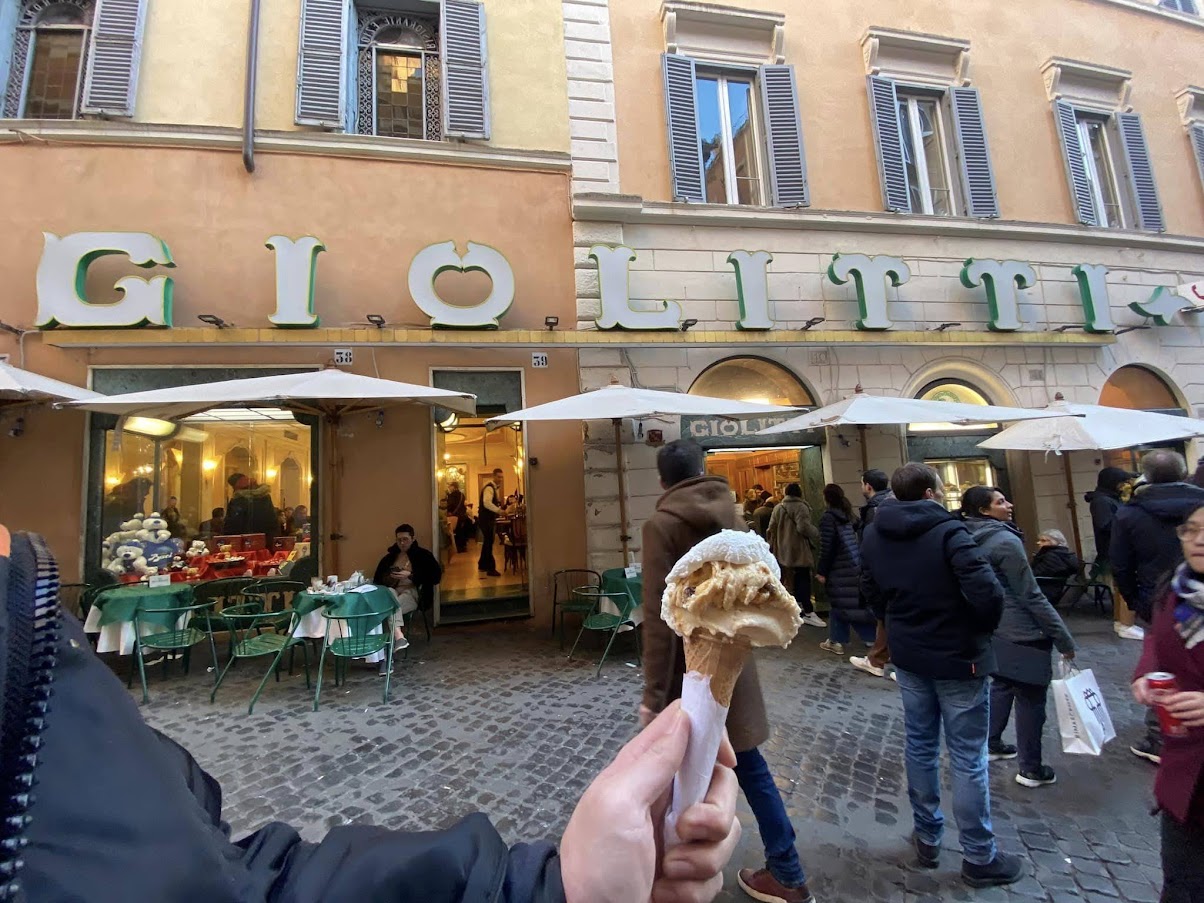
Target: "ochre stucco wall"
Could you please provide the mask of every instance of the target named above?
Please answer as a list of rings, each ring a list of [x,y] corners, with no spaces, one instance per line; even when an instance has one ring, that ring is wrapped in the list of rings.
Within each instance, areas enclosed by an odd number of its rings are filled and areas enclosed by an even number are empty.
[[[813,209],[882,211],[882,202],[869,111],[861,38],[871,25],[970,40],[970,82],[981,90],[1002,215],[1006,220],[1075,223],[1058,138],[1040,67],[1054,55],[1132,71],[1133,110],[1142,115],[1169,232],[1204,235],[1204,191],[1174,97],[1177,91],[1196,81],[1204,29],[1092,0],[1064,0],[1002,4],[948,2],[924,4],[895,0],[866,4],[831,2],[801,6],[784,0],[724,0],[728,6],[784,13],[786,62],[796,67]],[[671,199],[660,57],[665,48],[658,3],[651,0],[610,0],[622,192],[656,200]]]
[[[203,3],[152,3],[148,10],[136,112],[136,121],[160,123],[237,127],[242,124],[248,19],[248,0],[207,0]],[[563,27],[559,0],[485,0],[492,120],[491,146],[519,149],[569,151],[567,90],[563,46]],[[263,0],[261,10],[256,126],[261,130],[297,130],[294,124],[300,0]]]

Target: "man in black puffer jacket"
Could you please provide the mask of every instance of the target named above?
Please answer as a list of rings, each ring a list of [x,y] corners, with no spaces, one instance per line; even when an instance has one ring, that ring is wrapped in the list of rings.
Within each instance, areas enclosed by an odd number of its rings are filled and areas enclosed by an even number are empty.
[[[1003,589],[964,524],[940,504],[944,490],[938,473],[929,466],[912,462],[896,470],[890,484],[897,500],[881,507],[864,534],[862,546],[862,589],[879,619],[884,619],[903,703],[906,738],[905,756],[919,865],[937,868],[944,825],[940,804],[939,748],[942,721],[953,779],[954,807],[963,852],[962,879],[973,888],[1010,884],[1022,878],[1024,868],[1016,857],[997,850],[991,823],[987,765],[989,713],[987,677],[995,667],[990,638],[1000,621],[1004,602]]]
[[[1129,502],[1118,510],[1113,523],[1110,550],[1114,578],[1119,591],[1144,625],[1151,623],[1154,602],[1164,594],[1174,570],[1183,560],[1182,545],[1175,530],[1194,509],[1204,503],[1204,489],[1185,482],[1188,474],[1185,459],[1174,451],[1162,449],[1148,453],[1142,458],[1141,467],[1147,485],[1137,491]],[[1130,747],[1132,753],[1160,765],[1162,738],[1155,710],[1149,708],[1146,719],[1146,738]]]

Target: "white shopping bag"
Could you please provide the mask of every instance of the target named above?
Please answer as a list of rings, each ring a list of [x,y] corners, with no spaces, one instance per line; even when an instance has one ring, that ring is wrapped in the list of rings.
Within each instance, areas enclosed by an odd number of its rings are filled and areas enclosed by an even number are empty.
[[[1079,670],[1059,663],[1059,678],[1051,681],[1063,751],[1070,754],[1101,755],[1104,744],[1116,737],[1115,731],[1097,682],[1091,670]]]

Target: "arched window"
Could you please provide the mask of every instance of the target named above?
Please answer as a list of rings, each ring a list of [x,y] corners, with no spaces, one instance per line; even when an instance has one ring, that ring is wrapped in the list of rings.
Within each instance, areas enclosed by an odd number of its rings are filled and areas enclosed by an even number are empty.
[[[4,117],[9,118],[54,119],[78,118],[85,70],[89,31],[93,20],[94,0],[24,0],[14,41],[12,60],[4,101]]]
[[[1159,411],[1169,413],[1182,413],[1182,406],[1170,386],[1159,376],[1147,368],[1135,365],[1119,367],[1107,380],[1100,394],[1099,404],[1103,406],[1136,410]]]
[[[779,364],[757,357],[737,357],[720,361],[705,370],[690,387],[689,394],[752,402],[794,406],[815,406],[815,400],[809,391],[791,371]]]
[[[943,379],[931,382],[922,388],[916,397],[921,400],[933,400],[978,405],[988,405],[992,402],[978,389],[964,382],[950,379]],[[909,431],[916,432],[993,431],[998,428],[997,424],[958,425],[950,423],[918,423],[909,425]]]
[[[435,21],[420,16],[375,10],[360,10],[357,15],[358,56],[356,77],[357,91],[356,132],[400,138],[442,140],[442,129],[438,27]]]
[[[237,473],[253,478],[257,476],[257,459],[248,448],[237,444],[225,453],[224,460],[224,475],[226,480]]]

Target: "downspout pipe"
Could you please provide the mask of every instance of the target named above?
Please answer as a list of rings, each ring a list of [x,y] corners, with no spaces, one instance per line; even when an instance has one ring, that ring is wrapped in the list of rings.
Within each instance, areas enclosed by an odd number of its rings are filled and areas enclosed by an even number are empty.
[[[250,0],[250,12],[246,66],[242,152],[243,164],[248,173],[255,172],[254,143],[258,57],[258,46],[261,0]]]

